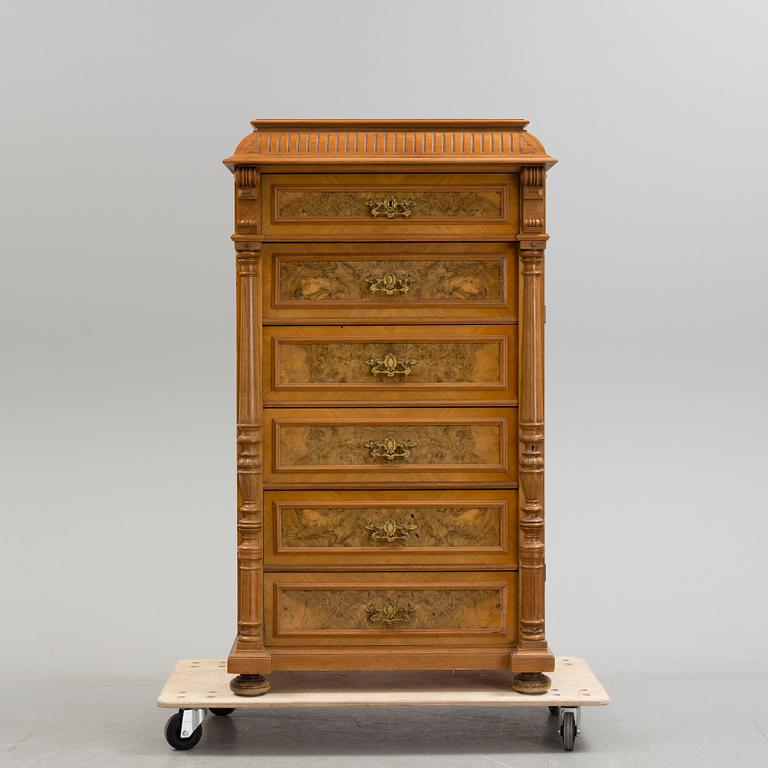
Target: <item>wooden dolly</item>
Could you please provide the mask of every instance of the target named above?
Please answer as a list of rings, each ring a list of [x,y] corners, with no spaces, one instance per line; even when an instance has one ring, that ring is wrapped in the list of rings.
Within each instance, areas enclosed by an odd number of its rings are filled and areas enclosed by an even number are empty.
[[[263,696],[249,698],[235,695],[229,689],[230,678],[224,660],[182,660],[177,663],[157,700],[159,707],[179,710],[166,722],[165,735],[169,745],[178,750],[192,749],[201,739],[203,722],[208,713],[224,717],[237,709],[257,710],[266,708],[311,707],[435,706],[548,707],[551,714],[558,716],[558,733],[562,738],[564,749],[571,752],[577,735],[581,732],[581,707],[607,705],[610,698],[583,658],[557,657],[550,690],[542,695],[522,695],[511,690],[509,673],[501,671],[281,672],[270,674],[271,691]]]

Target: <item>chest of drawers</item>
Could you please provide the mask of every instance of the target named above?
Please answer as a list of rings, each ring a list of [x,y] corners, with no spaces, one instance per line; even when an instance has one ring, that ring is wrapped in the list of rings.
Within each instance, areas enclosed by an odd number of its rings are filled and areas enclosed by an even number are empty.
[[[225,164],[234,172],[237,271],[238,633],[227,662],[235,694],[266,694],[272,670],[387,669],[508,669],[514,690],[533,694],[547,689],[554,661],[544,635],[543,260],[545,245],[545,173],[555,162],[520,121],[258,121]]]

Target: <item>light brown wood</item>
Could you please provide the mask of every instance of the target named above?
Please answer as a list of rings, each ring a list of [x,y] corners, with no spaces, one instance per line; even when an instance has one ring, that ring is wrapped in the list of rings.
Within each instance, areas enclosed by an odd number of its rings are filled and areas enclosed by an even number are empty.
[[[543,257],[546,244],[546,170],[555,162],[520,121],[258,121],[227,163],[235,173],[235,245],[238,261],[238,631],[228,662],[229,671],[245,676],[235,688],[264,690],[247,676],[271,674],[273,670],[498,669],[534,675],[514,679],[518,688],[540,686],[555,663],[544,632],[544,324]]]
[[[544,386],[543,378],[544,356],[543,342],[544,320],[543,281],[543,250],[524,248],[521,252],[521,327],[519,455],[521,492],[520,497],[520,540],[521,648],[540,648],[546,646],[544,630],[544,589],[545,573],[544,550],[544,416],[543,404]]]
[[[518,176],[514,174],[319,174],[266,174],[262,176],[260,209],[265,236],[288,238],[295,235],[330,235],[337,237],[368,235],[386,239],[396,234],[440,234],[460,237],[468,231],[481,228],[486,235],[515,235],[518,230]],[[237,221],[240,233],[259,227],[251,221],[257,214],[254,200],[238,198]],[[380,214],[376,202],[382,207],[389,197],[395,207]]]
[[[548,155],[537,138],[525,130],[527,120],[483,120],[445,119],[438,120],[255,120],[251,122],[254,130],[240,142],[233,156],[224,161],[231,168],[253,164],[271,166],[275,164],[316,164],[324,167],[335,164],[358,166],[373,162],[378,166],[407,163],[411,168],[425,164],[445,164],[452,168],[463,161],[475,168],[500,163],[505,166],[527,164],[550,167],[557,161]]]
[[[426,670],[431,669],[506,669],[516,672],[551,671],[554,667],[554,658],[548,648],[533,652],[520,650],[517,646],[471,645],[432,646],[422,645],[387,646],[359,644],[340,647],[331,645],[271,646],[268,661],[243,649],[236,640],[228,658],[228,670],[233,673],[260,670],[262,674],[268,674],[275,670],[380,670],[385,666],[390,669]]]
[[[252,700],[240,698],[230,693],[225,661],[214,659],[186,660],[178,662],[166,682],[157,700],[159,707],[172,709],[187,708],[230,707],[249,709],[296,707],[356,707],[423,706],[446,707],[459,706],[524,707],[571,706],[595,707],[610,704],[609,695],[585,660],[577,657],[557,657],[552,675],[552,687],[544,695],[524,696],[511,690],[511,674],[501,671],[408,671],[339,673],[275,673],[271,679],[273,689],[269,696]]]
[[[264,484],[269,488],[313,486],[318,487],[415,487],[420,484],[466,486],[472,484],[516,484],[518,474],[514,445],[510,438],[517,432],[517,409],[509,408],[322,408],[267,408],[265,412],[265,451]]]
[[[334,324],[341,321],[376,324],[381,322],[451,324],[459,322],[480,323],[517,323],[517,269],[515,243],[403,243],[395,247],[390,243],[271,243],[263,245],[264,287],[264,324]],[[397,281],[390,287],[381,284],[388,280]]]
[[[259,371],[261,354],[260,291],[260,255],[258,251],[246,251],[238,253],[237,272],[237,440],[238,544],[237,551],[238,573],[238,624],[237,643],[256,656],[268,661],[269,655],[263,644],[262,610],[263,590],[263,524],[262,417],[261,389]]]
[[[230,681],[230,690],[238,696],[255,697],[265,695],[271,688],[271,684],[266,678],[259,674],[247,674],[239,675]]]
[[[390,326],[272,327],[264,329],[263,397],[265,405],[356,405],[412,402],[433,405],[457,403],[464,405],[482,404],[517,405],[517,326],[476,326],[428,327]]]
[[[468,644],[513,644],[517,636],[516,572],[468,573],[311,573],[266,573],[265,578],[265,639],[270,646],[311,644],[356,645],[363,643],[371,645]]]
[[[481,568],[517,568],[517,490],[435,491],[377,491],[269,491],[265,493],[265,568],[342,569],[355,566],[370,569],[391,568],[415,570],[426,567],[474,570]]]

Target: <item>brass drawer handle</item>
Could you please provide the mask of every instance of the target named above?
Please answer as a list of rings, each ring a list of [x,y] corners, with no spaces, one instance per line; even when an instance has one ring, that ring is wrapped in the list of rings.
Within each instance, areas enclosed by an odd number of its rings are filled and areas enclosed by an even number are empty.
[[[417,443],[411,440],[407,440],[402,442],[397,441],[392,438],[386,438],[382,441],[377,441],[369,440],[363,445],[370,450],[370,455],[375,458],[383,458],[389,461],[393,461],[397,459],[404,459],[410,456],[412,448],[416,447]]]
[[[416,278],[410,275],[398,275],[394,273],[388,272],[380,276],[369,275],[365,278],[365,282],[369,285],[369,292],[376,293],[380,292],[385,295],[403,294],[408,293],[411,284],[415,282]]]
[[[395,596],[391,595],[387,595],[384,603],[378,606],[371,604],[365,607],[367,618],[371,623],[377,623],[384,624],[389,627],[399,623],[407,622],[411,617],[415,610],[411,604],[399,605]]]
[[[400,541],[405,542],[409,537],[411,533],[418,530],[418,526],[409,522],[397,522],[391,518],[379,523],[370,523],[364,527],[369,531],[372,539],[388,543],[392,543]]]
[[[370,367],[370,373],[374,376],[383,375],[389,378],[393,378],[399,375],[406,377],[410,375],[412,367],[419,361],[412,359],[398,359],[395,354],[389,353],[382,359],[371,359],[364,362]]]
[[[414,199],[406,198],[398,198],[391,194],[387,194],[383,198],[377,199],[369,199],[364,203],[369,207],[371,215],[375,218],[382,215],[390,219],[400,215],[406,218],[411,216],[411,207],[417,203]]]

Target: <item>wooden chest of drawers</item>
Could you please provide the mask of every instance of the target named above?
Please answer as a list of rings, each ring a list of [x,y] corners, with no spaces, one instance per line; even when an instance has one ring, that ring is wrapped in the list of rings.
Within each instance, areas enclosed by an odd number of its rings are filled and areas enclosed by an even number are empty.
[[[545,172],[555,162],[520,121],[260,121],[225,162],[235,175],[235,244],[237,256],[238,432],[238,632],[228,662],[236,694],[265,694],[271,670],[506,668],[514,689],[530,693],[545,690],[554,661],[544,636],[543,415],[543,256],[545,245]]]

